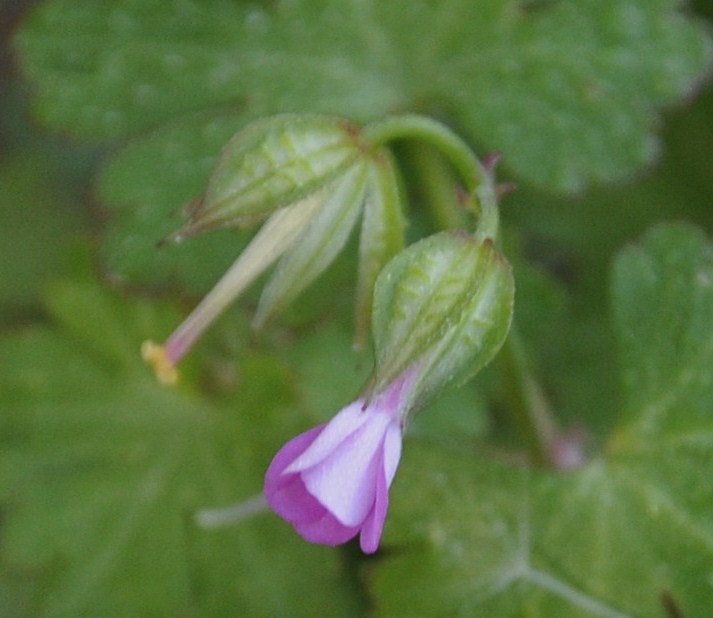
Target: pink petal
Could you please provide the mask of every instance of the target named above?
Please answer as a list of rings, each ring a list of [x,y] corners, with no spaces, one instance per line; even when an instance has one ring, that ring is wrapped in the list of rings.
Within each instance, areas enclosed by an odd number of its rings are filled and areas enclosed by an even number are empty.
[[[326,426],[323,424],[300,434],[286,443],[278,452],[274,457],[266,473],[266,483],[268,480],[275,481],[284,475],[287,469],[295,459],[299,457],[316,439]]]
[[[347,526],[355,526],[361,524],[372,508],[375,494],[377,477],[380,473],[379,464],[386,431],[391,421],[385,414],[362,412],[368,418],[368,422],[358,431],[349,437],[326,459],[318,465],[301,473],[302,477],[309,492],[343,524]]]
[[[405,372],[376,397],[374,404],[385,411],[388,410],[394,417],[398,416],[407,399],[408,393],[414,382],[417,376],[417,370],[413,369],[410,371]]]
[[[285,469],[310,445],[323,429],[325,425],[321,425],[301,434],[286,443],[274,457],[265,475],[264,492],[267,500],[272,509],[279,515],[289,521],[312,519],[318,516],[316,509],[323,509],[306,489],[301,479],[295,474],[285,474]]]
[[[331,545],[337,545],[345,542],[354,537],[359,531],[358,527],[347,527],[338,522],[307,490],[299,473],[285,473],[285,469],[312,443],[325,426],[319,426],[304,433],[289,441],[277,454],[266,472],[264,490],[268,502],[274,511],[293,526],[299,534],[309,542]]]
[[[344,526],[327,511],[325,509],[322,517],[310,522],[301,522],[293,523],[294,528],[307,541],[313,543],[318,543],[333,546],[344,543],[356,536],[360,530],[358,526],[352,527]]]
[[[360,533],[360,545],[366,554],[377,550],[382,533],[389,502],[388,492],[400,460],[402,444],[401,418],[408,394],[416,374],[415,370],[405,374],[374,398],[366,410],[361,399],[345,407],[329,423],[303,433],[287,443],[275,456],[266,473],[264,490],[268,502],[275,512],[293,525],[299,534],[309,542],[336,545],[343,543]]]
[[[400,426],[396,423],[392,423],[388,428],[385,438],[381,457],[379,462],[380,470],[377,480],[375,496],[373,507],[363,524],[360,537],[360,545],[364,553],[372,553],[376,551],[381,537],[389,503],[389,488],[395,474],[400,459],[402,443],[402,434]]]
[[[296,531],[306,540],[310,542],[331,545],[337,545],[345,542],[354,537],[359,531],[358,527],[348,527],[343,525],[306,490],[299,475],[290,475],[290,480],[281,488],[270,494],[269,502],[271,507],[288,522],[292,524]]]
[[[373,553],[377,550],[381,537],[389,503],[388,487],[383,469],[381,469],[377,479],[375,499],[371,510],[364,522],[361,529],[360,540],[360,546],[363,552],[368,554]]]
[[[319,463],[327,457],[347,438],[367,422],[369,415],[363,413],[361,401],[355,401],[343,409],[326,425],[321,433],[307,449],[292,461],[285,471],[289,473],[303,471]]]
[[[279,486],[266,487],[265,494],[270,507],[280,516],[287,521],[294,524],[312,522],[322,517],[327,511],[308,491],[299,475],[290,475]]]
[[[384,468],[387,487],[390,487],[396,472],[401,456],[403,435],[400,423],[394,422],[389,425],[385,438],[383,450],[384,454]]]

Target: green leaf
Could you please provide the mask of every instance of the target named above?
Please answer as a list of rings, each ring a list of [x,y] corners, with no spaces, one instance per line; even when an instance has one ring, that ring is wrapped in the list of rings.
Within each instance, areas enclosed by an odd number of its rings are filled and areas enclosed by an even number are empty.
[[[709,311],[713,305],[713,252],[703,232],[683,226],[661,226],[650,234],[644,247],[634,246],[623,252],[617,260],[613,285],[614,304],[625,370],[624,383],[627,395],[626,410],[641,411],[643,407],[657,401],[663,402],[696,385],[697,375],[713,362],[713,334],[707,330],[712,321]]]
[[[215,231],[209,235],[192,238],[180,245],[168,244],[158,247],[159,242],[183,224],[179,210],[204,192],[219,151],[240,126],[235,114],[222,114],[209,120],[202,116],[186,119],[180,124],[167,126],[119,150],[102,170],[97,183],[98,197],[106,206],[109,223],[100,248],[102,261],[117,279],[143,285],[182,286],[194,294],[205,294],[242,251],[251,234],[232,229]]]
[[[711,45],[702,25],[681,14],[678,0],[582,0],[578,2],[527,2],[498,0],[487,3],[395,0],[382,2],[304,0],[263,4],[209,0],[198,5],[181,0],[141,2],[122,0],[108,8],[88,0],[55,0],[43,3],[28,19],[18,41],[20,56],[37,89],[36,109],[49,125],[88,137],[111,138],[132,134],[185,114],[238,109],[246,119],[283,112],[313,112],[335,114],[361,121],[372,120],[396,109],[443,112],[487,149],[500,149],[517,175],[549,188],[573,190],[596,180],[616,179],[652,160],[658,148],[652,133],[658,109],[688,95],[710,65]]]
[[[296,339],[292,345],[282,350],[283,357],[293,369],[302,406],[313,424],[320,424],[328,421],[343,407],[358,397],[372,370],[372,359],[366,354],[355,354],[352,348],[352,333],[348,324],[331,321],[323,321],[313,327],[313,332]]]
[[[227,506],[261,492],[262,473],[274,452],[300,423],[294,412],[294,393],[286,369],[275,360],[243,355],[238,374],[243,382],[238,397],[213,401],[197,396],[195,384],[187,383],[182,390],[168,390],[156,384],[138,357],[139,341],[175,320],[175,312],[154,304],[124,301],[88,283],[56,285],[51,294],[54,327],[35,328],[0,339],[0,498],[3,508],[1,580],[21,592],[35,616],[223,616],[237,612],[252,616],[312,616],[315,605],[330,615],[347,616],[355,613],[359,604],[347,581],[339,579],[339,555],[332,550],[309,545],[297,538],[287,525],[268,513],[223,529],[200,529],[193,520],[197,510]]]
[[[543,386],[546,398],[552,397],[558,419],[564,427],[585,424],[591,429],[608,431],[619,412],[619,377],[616,365],[611,359],[611,351],[615,344],[613,329],[606,315],[607,297],[602,288],[607,286],[599,281],[607,276],[601,272],[609,266],[612,256],[607,252],[597,258],[597,263],[593,264],[575,251],[581,250],[581,243],[571,249],[532,233],[526,242],[524,231],[513,234],[505,233],[503,251],[512,264],[515,277],[516,299],[514,310],[514,326],[521,335],[524,357],[535,380]],[[498,396],[512,402],[512,381],[507,369],[500,373]],[[597,278],[597,286],[592,285],[592,278]]]
[[[52,277],[57,276],[67,261],[68,247],[76,239],[74,233],[81,229],[85,222],[74,206],[78,192],[66,181],[67,169],[61,169],[49,154],[34,147],[12,152],[0,162],[0,210],[3,214],[0,229],[0,262],[4,265],[0,272],[0,316],[40,306],[42,289]]]
[[[494,618],[517,615],[617,618],[663,617],[672,605],[681,616],[706,616],[713,602],[710,580],[713,561],[713,483],[713,416],[709,413],[713,390],[713,244],[694,228],[674,225],[656,227],[636,246],[622,251],[614,267],[613,311],[618,333],[625,397],[617,425],[603,443],[601,452],[578,470],[565,473],[529,470],[478,456],[468,450],[460,451],[417,442],[406,445],[403,464],[393,488],[391,517],[386,530],[386,544],[396,548],[373,570],[371,579],[379,616],[487,615]]]

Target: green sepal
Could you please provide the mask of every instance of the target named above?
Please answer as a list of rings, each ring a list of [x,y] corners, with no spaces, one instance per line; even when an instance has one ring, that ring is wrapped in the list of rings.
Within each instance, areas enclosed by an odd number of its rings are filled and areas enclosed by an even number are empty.
[[[309,195],[334,179],[363,154],[358,129],[344,120],[325,116],[307,115],[278,115],[254,122],[237,133],[225,146],[214,169],[204,194],[186,207],[187,223],[169,238],[177,242],[186,237],[218,228],[251,224],[264,218],[278,208],[286,206]]]
[[[387,151],[381,150],[375,156],[370,166],[367,190],[360,236],[358,277],[356,294],[355,329],[355,344],[359,349],[364,345],[371,318],[374,286],[379,273],[389,260],[404,248],[404,231],[405,223],[399,182],[393,160]]]
[[[514,283],[510,265],[498,251],[490,239],[480,240],[462,232],[442,232],[415,243],[395,257],[382,271],[376,282],[372,321],[377,359],[374,388],[377,392],[410,367],[416,367],[418,373],[412,396],[414,404],[420,404],[448,384],[459,384],[471,377],[492,359],[502,345],[509,329],[513,312]]]
[[[362,210],[367,183],[369,168],[367,161],[358,161],[327,189],[328,197],[290,249],[282,257],[271,279],[263,291],[254,321],[254,327],[259,328],[273,316],[288,304],[323,272],[333,261],[345,245]]]

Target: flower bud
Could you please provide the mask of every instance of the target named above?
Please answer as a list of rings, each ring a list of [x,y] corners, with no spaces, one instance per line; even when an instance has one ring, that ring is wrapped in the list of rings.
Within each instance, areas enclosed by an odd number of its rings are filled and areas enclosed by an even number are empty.
[[[360,155],[363,149],[360,142],[358,129],[343,120],[324,116],[302,115],[279,115],[255,122],[238,132],[225,146],[219,158],[204,195],[187,207],[188,222],[167,240],[179,241],[186,237],[221,227],[245,225],[263,219],[280,207],[284,207],[310,195],[346,170]]]
[[[490,239],[481,240],[464,233],[443,232],[413,244],[390,261],[381,273],[376,282],[372,320],[376,352],[376,365],[374,391],[378,392],[409,367],[418,367],[412,397],[420,403],[450,383],[459,384],[471,377],[491,360],[502,344],[509,329],[513,309],[514,283],[509,263],[498,251]]]

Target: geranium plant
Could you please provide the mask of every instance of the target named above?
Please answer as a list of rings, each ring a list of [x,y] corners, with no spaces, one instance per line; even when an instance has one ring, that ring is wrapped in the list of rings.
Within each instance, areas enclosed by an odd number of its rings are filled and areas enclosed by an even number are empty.
[[[0,616],[445,616],[617,618],[707,617],[713,604],[713,261],[710,166],[713,107],[708,81],[713,55],[708,4],[652,0],[274,0],[38,0],[22,11],[0,8],[16,24],[9,39],[14,78],[2,82],[0,182],[2,189],[0,332]]]

